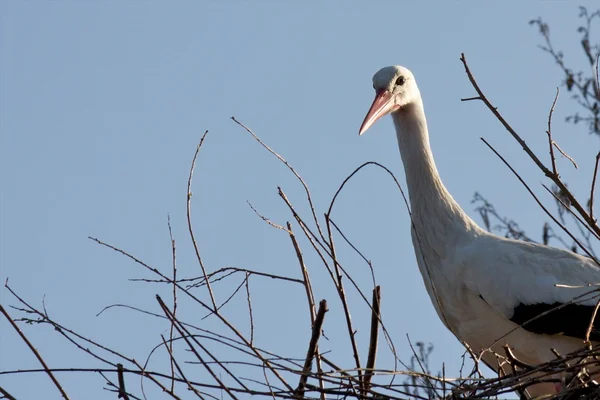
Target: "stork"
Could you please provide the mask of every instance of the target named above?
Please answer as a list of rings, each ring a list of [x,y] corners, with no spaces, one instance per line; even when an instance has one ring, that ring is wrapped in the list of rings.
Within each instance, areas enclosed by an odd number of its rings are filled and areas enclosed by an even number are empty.
[[[529,364],[539,364],[556,358],[552,348],[562,355],[581,349],[598,299],[592,296],[584,297],[591,290],[584,285],[600,283],[600,269],[592,259],[562,249],[500,237],[482,229],[465,213],[443,184],[435,164],[429,141],[429,137],[422,99],[413,74],[406,67],[391,66],[380,69],[372,78],[376,96],[359,130],[360,136],[379,119],[388,114],[392,116],[409,191],[412,225],[411,234],[417,261],[426,289],[437,313],[444,325],[461,341],[477,352],[487,349],[502,355],[506,354],[502,346],[508,344],[518,359]],[[528,396],[555,394],[561,386],[549,383],[539,383],[528,388]],[[497,359],[492,352],[483,352],[482,360],[497,372],[502,372]],[[590,341],[600,342],[600,322],[596,322],[590,334]]]

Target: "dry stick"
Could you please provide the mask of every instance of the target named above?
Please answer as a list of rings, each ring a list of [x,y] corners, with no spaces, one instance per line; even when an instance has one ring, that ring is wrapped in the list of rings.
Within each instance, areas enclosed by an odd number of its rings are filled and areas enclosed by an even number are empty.
[[[332,223],[335,226],[330,217],[332,212],[334,203],[344,187],[354,175],[367,166],[372,165],[383,169],[392,178],[402,197],[411,220],[412,227],[415,228],[412,222],[412,215],[408,201],[408,200],[399,182],[391,170],[379,163],[371,161],[367,161],[358,167],[349,175],[345,179],[337,190],[330,203],[326,216]],[[382,326],[383,331],[389,346],[394,356],[395,364],[399,361],[404,367],[409,368],[398,358],[395,346],[382,321],[380,321]],[[370,304],[349,275],[342,269],[348,278],[355,286],[366,303]],[[437,289],[433,285],[433,290],[435,299],[438,304],[440,309],[443,309],[439,300]],[[433,283],[432,278],[428,268],[427,268],[429,280]],[[442,311],[443,320],[447,322],[445,315]],[[372,269],[371,271],[374,281],[374,275]],[[418,232],[415,230],[418,239]],[[421,246],[420,239],[419,241],[419,246]],[[370,267],[372,265],[367,261]],[[366,260],[362,254],[360,255]],[[395,376],[392,381],[395,379]],[[344,238],[343,233],[342,236]]]
[[[593,216],[593,206],[595,187],[597,176],[600,160],[600,152],[597,153],[595,160],[595,164],[592,181],[590,193],[590,204],[589,208],[590,212],[590,216],[594,221],[596,220]]]
[[[9,400],[17,400],[17,399],[4,389],[0,386],[0,395],[1,393],[4,397],[5,398]]]
[[[377,286],[373,267],[371,261],[367,259],[345,235],[341,229],[337,226],[333,219],[329,219],[331,223],[340,235],[346,242],[366,263],[369,267],[371,274],[373,284],[374,288]],[[389,348],[391,352],[394,357],[394,369],[397,370],[398,364],[399,358],[396,350],[395,345],[383,321],[380,317],[378,322],[381,326],[383,333]],[[391,380],[389,385],[392,385],[395,379],[394,375]],[[371,309],[373,313],[373,306],[367,303]],[[401,364],[405,367],[408,367],[403,363]],[[361,292],[361,297],[365,300]]]
[[[590,234],[597,239],[600,240],[600,236],[596,235],[596,233],[575,213],[571,209],[559,196],[544,184],[542,184],[545,190],[546,190],[554,197],[556,201],[564,207],[579,223],[585,227]],[[581,229],[580,225],[576,225],[580,227],[580,231],[584,237],[586,236]],[[553,233],[554,237],[561,239],[560,238]],[[565,245],[567,244],[561,240]],[[588,242],[589,244],[589,239]]]
[[[204,277],[206,281],[207,287],[213,307],[213,311],[217,309],[216,301],[209,282],[207,278],[207,273],[200,255],[199,249],[193,232],[191,218],[191,203],[192,193],[191,191],[193,174],[197,157],[208,132],[208,129],[202,136],[198,144],[191,164],[187,186],[187,192],[186,213],[189,233],[193,244],[197,259],[201,268]]]
[[[589,339],[589,337],[593,328],[596,317],[598,310],[600,307],[600,300],[598,300],[586,331],[585,339],[584,343],[590,348],[591,348],[591,343]]]
[[[12,319],[8,313],[0,303],[0,312],[5,316],[8,321],[34,354],[40,363],[43,367],[45,371],[59,391],[65,400],[69,400],[68,396],[58,381],[52,373],[48,367],[44,360],[36,349]]]
[[[250,275],[247,271],[245,281],[245,286],[247,297],[247,302],[249,311],[250,325],[250,343],[253,347],[254,333],[254,327],[253,312],[250,294],[249,283],[249,279]]]
[[[561,180],[559,176],[548,169],[533,152],[525,142],[508,123],[485,96],[475,80],[468,66],[464,53],[461,53],[461,60],[465,68],[466,73],[473,87],[478,94],[478,97],[467,99],[462,99],[463,101],[472,100],[481,100],[505,128],[521,146],[528,155],[546,176],[552,180],[566,196],[577,211],[596,233],[600,236],[600,228],[598,225],[585,210],[578,201]]]
[[[232,116],[231,118],[234,122],[240,126],[253,136],[254,139],[264,148],[280,160],[295,176],[299,180],[303,187],[305,191],[316,227],[323,241],[326,241],[324,237],[319,223],[317,218],[315,209],[313,204],[312,197],[307,184],[305,182],[295,169],[280,155],[273,150],[260,139],[252,130]]]
[[[181,335],[183,339],[187,342],[187,338],[191,338],[209,357],[231,377],[244,389],[248,390],[248,387],[242,383],[240,379],[239,379],[219,360],[203,345],[199,341],[197,338],[200,335],[192,335],[187,329],[182,322],[175,318],[167,307],[166,310],[169,314],[167,317],[174,320],[178,324],[180,328],[179,332],[183,331],[186,335]],[[204,362],[200,360],[203,365],[209,365],[209,362]],[[192,350],[195,354],[197,353],[193,350]],[[162,302],[162,299],[159,300]]]
[[[555,142],[553,142],[554,147],[565,157],[572,163],[575,169],[579,169],[577,164],[574,159],[570,156]],[[558,178],[558,175],[557,176]]]
[[[51,368],[50,372],[83,372],[106,373],[115,373],[117,372],[115,368],[110,369],[94,368]],[[141,375],[149,378],[152,376],[165,379],[170,379],[170,375],[163,373],[151,371],[132,370],[130,369],[124,368],[123,372],[137,375]],[[248,389],[248,390],[240,388],[229,388],[233,392],[244,394],[266,396],[271,396],[272,392],[267,392]],[[11,374],[34,373],[46,372],[42,369],[30,369],[28,370],[0,371],[0,375],[7,375],[7,372]],[[215,384],[210,384],[192,381],[189,381],[192,385],[209,389],[222,389],[221,387]],[[287,398],[291,397],[288,392],[275,393],[281,397]],[[176,378],[179,383],[186,383],[182,378]],[[164,391],[172,396],[172,394],[165,387]]]
[[[311,230],[297,212],[294,207],[281,188],[282,187],[278,187],[278,193],[290,210],[292,214],[298,223],[306,237],[317,253],[327,270],[333,282],[335,282],[334,274],[326,260],[324,254],[318,249],[320,248],[326,252],[327,256],[330,256],[328,249],[321,241]]]
[[[269,225],[277,229],[283,230],[286,231],[284,227],[280,225],[275,223],[268,218],[259,213],[249,201],[247,201],[247,203],[254,213]]]
[[[79,339],[129,362],[134,363],[135,360],[127,357],[122,354],[81,335],[72,330],[65,327],[50,319],[47,314],[41,312],[30,305],[22,298],[9,286],[7,281],[5,284],[6,289],[22,304],[26,306],[29,310],[19,309],[22,311],[29,313],[33,313],[39,316],[43,321],[35,320],[30,320],[31,322],[40,323],[49,323],[54,329],[54,330],[63,336],[67,340],[84,352],[101,361],[112,366],[116,367],[116,364],[92,352],[88,347],[84,347],[66,334],[66,332],[78,338]]]
[[[161,333],[161,339],[162,337],[163,344],[167,350],[171,359],[174,364],[175,367],[179,373],[181,377],[186,383],[188,387],[188,389],[194,392],[198,397],[202,399],[204,398],[200,392],[189,382],[186,376],[173,355],[172,350],[172,344],[171,342],[171,346],[167,345],[166,341],[163,335]],[[174,339],[169,340],[172,342],[173,340]]]
[[[216,310],[215,314],[223,324],[237,336],[252,352],[259,359],[263,362],[280,381],[291,392],[293,390],[283,377],[273,368],[271,364],[254,346],[250,345],[249,341],[245,338],[237,328]],[[159,276],[168,283],[174,283],[171,279],[155,268],[151,267],[139,259],[119,248],[92,237],[88,237],[89,239],[122,255],[128,258]],[[179,290],[180,290],[198,304],[207,310],[214,310],[207,304],[194,295],[177,283],[173,284],[177,284]]]
[[[550,157],[552,166],[553,173],[557,175],[556,161],[554,153],[554,145],[553,147],[554,142],[552,138],[551,128],[552,118],[557,100],[559,95],[559,89],[557,86],[556,94],[549,113],[548,120],[548,128],[546,132],[548,136],[549,146]]]
[[[312,362],[317,352],[318,341],[321,335],[325,314],[328,310],[327,305],[327,301],[323,299],[319,304],[319,308],[316,317],[315,322],[312,327],[312,333],[301,377],[297,388],[294,392],[294,398],[301,399],[304,397],[304,393],[309,374],[311,373]]]
[[[122,364],[118,362],[117,366],[118,386],[118,398],[121,398],[125,400],[130,400],[127,392],[125,386],[125,382],[123,372],[124,369]]]
[[[305,288],[309,309],[311,321],[311,325],[314,325],[315,319],[316,318],[315,311],[315,307],[314,294],[313,294],[311,282],[308,271],[304,262],[304,258],[294,233],[290,222],[287,222],[287,231],[289,235],[298,259],[300,268],[303,278],[303,284]]]
[[[218,306],[217,311],[219,311],[232,300],[245,284],[245,277],[242,281],[233,292],[222,304]],[[204,320],[215,313],[211,311],[200,319]]]
[[[339,296],[342,300],[342,304],[346,304],[343,296],[343,292],[340,292],[336,279],[327,261],[319,248],[320,246],[331,258],[331,255],[321,242],[318,237],[312,233],[310,229],[298,214],[289,200],[281,188],[278,186],[278,191],[280,196],[284,201],[299,224],[303,232],[319,256],[336,287]],[[358,355],[352,331],[350,329],[350,337],[353,347],[355,359],[358,363],[357,368],[360,372],[360,364],[358,359]],[[349,316],[349,312],[346,312],[346,319]],[[344,271],[347,277],[349,275]],[[362,294],[359,289],[359,293]]]
[[[351,248],[362,258],[369,267],[371,274],[372,281],[373,287],[377,286],[373,267],[372,262],[365,257],[362,253],[346,236],[340,228],[336,224],[333,219],[329,219],[329,220],[338,233]]]
[[[354,358],[359,378],[359,381],[362,385],[363,380],[361,368],[361,364],[355,336],[357,331],[353,327],[352,320],[343,282],[343,277],[341,272],[339,263],[337,260],[334,244],[331,228],[331,222],[328,214],[325,214],[326,225],[329,239],[330,256],[331,256],[335,269],[337,281],[335,281],[337,291],[343,306],[344,314],[346,320],[346,324],[352,348]]]
[[[365,390],[369,390],[373,373],[375,366],[378,343],[378,337],[380,314],[380,307],[381,295],[380,286],[376,286],[373,291],[371,324],[370,335],[368,359],[367,358],[366,371],[364,377],[364,384]]]
[[[286,222],[288,233],[295,251],[303,278],[304,286],[306,293],[307,302],[308,302],[311,326],[314,326],[316,317],[315,312],[315,303],[313,290],[308,270],[304,262],[303,255],[294,233],[290,221]],[[315,350],[316,362],[318,376],[319,386],[321,390],[321,399],[325,400],[324,385],[322,377],[323,373],[321,363],[321,358],[318,345]]]
[[[278,275],[276,275],[249,269],[236,267],[224,267],[209,274],[209,278],[217,274],[229,271],[233,271],[233,273],[240,272],[248,273],[254,275],[265,277],[273,279],[277,279],[291,282],[301,284],[303,284],[303,281],[299,279]],[[195,284],[190,287],[195,287],[201,285],[202,283],[198,284]],[[183,282],[188,280],[183,279],[178,282]],[[199,278],[192,278],[192,280],[196,280]]]
[[[177,282],[177,275],[176,252],[176,243],[173,237],[170,217],[168,214],[168,228],[171,245],[172,253],[172,262],[173,278],[173,282]],[[173,315],[176,316],[177,306],[177,286],[173,283]],[[175,375],[174,360],[171,356],[170,363],[171,373],[172,377],[171,386],[171,391],[175,390],[174,389],[175,381],[174,379]],[[170,331],[169,338],[170,336],[169,347],[170,345],[169,353],[172,354],[173,350],[173,341],[174,325],[175,324],[171,323]]]
[[[422,372],[422,377],[421,377],[425,387],[437,393],[437,391],[433,384],[431,382],[431,378],[424,366],[419,356],[413,346],[409,336],[407,332],[406,336],[409,344],[409,346]]]
[[[541,202],[534,193],[531,189],[521,177],[514,169],[483,137],[479,138],[494,152],[511,171],[525,187],[538,204],[543,210],[563,231],[569,235],[574,242],[597,264],[600,265],[600,263],[586,247],[582,245],[578,239],[559,221],[553,216]]]
[[[186,329],[178,324],[177,323],[176,328],[181,337],[185,340],[191,350],[204,367],[210,374],[217,383],[229,394],[232,399],[237,400],[237,398],[229,389],[219,378],[205,361],[192,344],[189,340],[187,336],[190,335],[184,330]],[[156,298],[163,311],[168,318],[175,324],[176,320],[166,305],[158,295],[156,295]]]

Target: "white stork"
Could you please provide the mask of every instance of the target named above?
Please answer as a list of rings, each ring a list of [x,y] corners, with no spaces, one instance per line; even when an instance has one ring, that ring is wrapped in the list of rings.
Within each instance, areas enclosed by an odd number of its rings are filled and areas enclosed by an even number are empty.
[[[576,297],[591,291],[581,285],[600,283],[600,269],[593,260],[566,250],[504,238],[490,233],[479,227],[461,208],[442,183],[432,155],[423,104],[414,76],[408,69],[400,66],[390,66],[379,70],[372,79],[376,97],[358,132],[363,133],[381,117],[392,114],[409,192],[412,217],[412,239],[418,265],[429,295],[440,319],[455,336],[477,352],[489,348],[499,354],[506,355],[502,346],[509,345],[517,359],[529,364],[537,364],[557,358],[550,349],[566,354],[582,348],[586,332],[598,300],[597,296],[573,302]],[[531,386],[527,392],[531,396],[556,393],[561,385],[546,383]],[[498,361],[492,353],[485,352],[482,359],[491,368],[498,372]],[[600,343],[600,330],[593,329],[589,338]],[[546,311],[554,309],[561,304],[565,306],[530,322],[526,322]],[[556,287],[557,284],[580,286],[576,288]]]

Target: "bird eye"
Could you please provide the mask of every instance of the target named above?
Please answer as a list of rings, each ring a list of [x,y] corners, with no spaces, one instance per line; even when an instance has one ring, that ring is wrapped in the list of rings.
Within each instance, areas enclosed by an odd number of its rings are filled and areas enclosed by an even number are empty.
[[[405,83],[405,79],[404,76],[399,76],[396,81],[395,84],[398,86],[400,86],[404,84]]]

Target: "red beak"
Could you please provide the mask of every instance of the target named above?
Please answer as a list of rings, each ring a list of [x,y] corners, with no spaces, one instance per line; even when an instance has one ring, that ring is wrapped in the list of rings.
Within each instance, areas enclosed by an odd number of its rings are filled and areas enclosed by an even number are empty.
[[[398,107],[392,102],[393,95],[390,91],[383,90],[378,92],[362,124],[359,130],[359,135],[361,135],[373,125],[377,120],[386,115]]]

